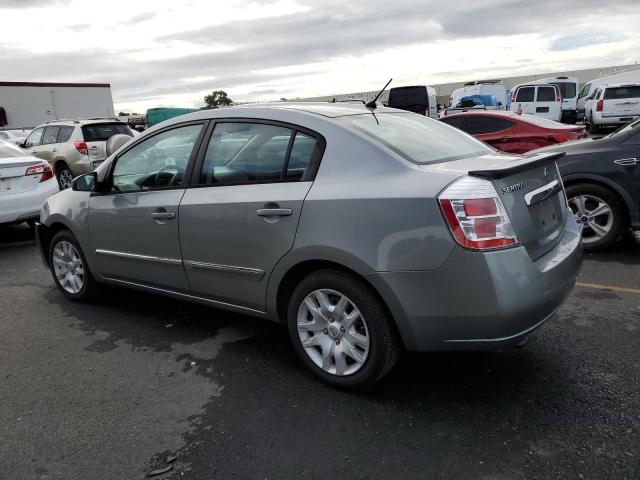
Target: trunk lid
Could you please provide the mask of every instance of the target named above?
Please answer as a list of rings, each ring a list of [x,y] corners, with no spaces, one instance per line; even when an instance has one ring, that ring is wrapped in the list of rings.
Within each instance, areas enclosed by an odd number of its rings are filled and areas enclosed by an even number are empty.
[[[40,181],[41,175],[25,175],[26,171],[30,166],[42,164],[42,160],[28,156],[13,158],[4,158],[0,160],[0,196],[22,193],[28,191],[34,190]]]
[[[451,173],[456,172],[485,179],[491,181],[509,217],[519,241],[527,250],[532,259],[537,259],[552,249],[562,237],[568,209],[563,186],[556,162],[564,153],[541,153],[523,156],[491,155],[475,158],[459,160],[430,166]]]

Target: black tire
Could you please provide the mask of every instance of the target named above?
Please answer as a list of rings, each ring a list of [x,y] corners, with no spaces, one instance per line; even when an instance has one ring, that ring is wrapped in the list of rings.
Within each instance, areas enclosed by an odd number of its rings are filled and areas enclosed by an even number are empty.
[[[591,121],[587,123],[587,126],[589,133],[593,134],[597,134],[600,133],[601,129],[595,124]]]
[[[85,257],[79,243],[74,236],[69,230],[63,230],[55,234],[49,246],[48,254],[47,258],[54,281],[59,290],[69,299],[80,302],[86,302],[94,299],[98,292],[98,285],[90,271]],[[72,293],[66,290],[61,284],[55,272],[53,259],[55,247],[62,241],[68,242],[75,248],[79,255],[81,260],[84,273],[84,278],[82,286],[77,293]]]
[[[73,179],[73,174],[69,168],[65,163],[60,163],[56,168],[56,178],[58,182],[60,190],[66,189],[70,187],[69,179]]]
[[[388,373],[396,363],[400,352],[400,342],[392,319],[378,296],[360,279],[348,273],[336,270],[322,270],[310,274],[301,281],[292,293],[287,310],[287,320],[289,333],[294,349],[304,364],[320,379],[331,386],[349,390],[361,389],[372,385]],[[365,320],[369,338],[369,348],[367,357],[360,369],[349,375],[340,376],[326,372],[316,365],[306,352],[299,337],[297,325],[298,310],[307,295],[319,289],[328,289],[336,291],[348,297],[358,309]]]
[[[612,223],[608,233],[598,240],[592,241],[588,241],[589,233],[589,229],[585,228],[583,231],[583,246],[585,250],[593,251],[606,249],[619,240],[627,223],[626,208],[622,199],[614,192],[608,188],[597,184],[588,183],[572,184],[565,189],[571,206],[576,202],[572,200],[576,197],[585,195],[599,198],[608,205],[612,213]]]

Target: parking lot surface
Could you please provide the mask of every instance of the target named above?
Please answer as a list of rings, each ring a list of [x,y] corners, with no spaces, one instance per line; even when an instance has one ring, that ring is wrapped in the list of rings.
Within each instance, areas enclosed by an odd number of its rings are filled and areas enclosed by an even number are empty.
[[[370,392],[355,394],[330,389],[310,376],[296,358],[283,327],[239,315],[128,290],[107,288],[103,299],[93,304],[75,304],[64,299],[39,259],[30,229],[0,226],[0,479],[137,479],[156,469],[173,468],[154,478],[225,479],[341,478],[568,479],[640,479],[640,245],[629,238],[608,253],[587,254],[577,288],[555,318],[546,324],[524,348],[492,352],[406,354],[388,377]]]

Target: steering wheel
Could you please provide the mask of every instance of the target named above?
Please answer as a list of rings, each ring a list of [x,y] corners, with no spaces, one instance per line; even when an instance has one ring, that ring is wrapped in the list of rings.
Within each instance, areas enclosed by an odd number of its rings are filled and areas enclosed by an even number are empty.
[[[177,165],[164,165],[156,174],[154,183],[156,187],[162,187],[175,186],[181,182],[186,169]]]

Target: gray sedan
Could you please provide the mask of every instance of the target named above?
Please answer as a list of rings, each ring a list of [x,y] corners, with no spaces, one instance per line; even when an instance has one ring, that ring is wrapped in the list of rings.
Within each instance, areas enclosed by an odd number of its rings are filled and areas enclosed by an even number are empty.
[[[497,348],[519,343],[552,316],[572,289],[581,261],[580,232],[568,205],[555,161],[561,154],[514,156],[499,153],[459,130],[423,116],[392,109],[354,104],[292,104],[209,110],[181,116],[151,128],[116,151],[96,171],[74,179],[73,188],[50,197],[42,209],[37,235],[43,256],[60,291],[70,299],[84,301],[96,294],[101,284],[125,286],[236,311],[287,324],[292,343],[302,363],[328,384],[345,388],[360,388],[373,384],[392,368],[402,349],[417,351]]]

